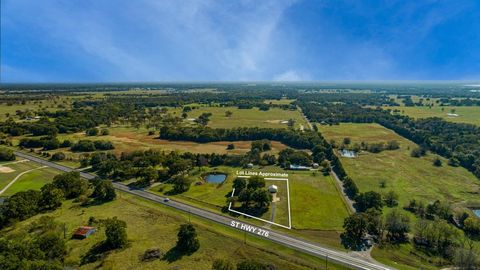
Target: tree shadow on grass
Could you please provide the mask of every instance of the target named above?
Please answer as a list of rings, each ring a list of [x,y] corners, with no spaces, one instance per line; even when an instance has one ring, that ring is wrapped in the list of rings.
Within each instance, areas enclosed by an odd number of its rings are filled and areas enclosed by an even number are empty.
[[[94,245],[86,254],[82,256],[81,261],[81,265],[92,263],[97,261],[102,260],[108,256],[111,253],[116,250],[122,250],[120,249],[113,249],[106,244],[105,240]],[[128,243],[126,247],[130,246],[129,245]]]
[[[95,262],[103,259],[108,255],[110,250],[112,250],[106,245],[107,244],[103,241],[94,245],[86,254],[82,256],[81,261],[81,265],[82,265]]]
[[[164,260],[170,263],[174,262],[180,259],[184,256],[187,255],[187,256],[192,254],[195,252],[187,252],[180,250],[177,246],[173,246],[167,253],[166,252],[162,258],[162,260]]]

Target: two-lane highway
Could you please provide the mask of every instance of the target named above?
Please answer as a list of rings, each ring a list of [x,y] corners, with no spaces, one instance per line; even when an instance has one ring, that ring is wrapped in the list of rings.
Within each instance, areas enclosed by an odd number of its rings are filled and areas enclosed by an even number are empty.
[[[347,266],[353,269],[362,269],[383,270],[394,269],[389,267],[375,263],[370,262],[353,256],[347,253],[326,248],[310,242],[300,239],[269,229],[268,237],[261,238],[272,241],[277,243],[325,259],[328,255],[328,260]],[[232,221],[236,221],[240,223],[246,224],[256,227],[254,225],[206,210],[173,200],[165,201],[165,198],[139,189],[132,189],[122,183],[114,182],[114,187],[119,190],[146,199],[198,216],[198,217],[207,219],[223,225],[231,227]],[[73,171],[74,169],[51,162],[31,155],[16,151],[15,154],[19,157],[66,172]],[[95,175],[83,172],[80,172],[81,177],[88,179],[92,179],[96,177]],[[251,232],[249,234],[255,234]]]

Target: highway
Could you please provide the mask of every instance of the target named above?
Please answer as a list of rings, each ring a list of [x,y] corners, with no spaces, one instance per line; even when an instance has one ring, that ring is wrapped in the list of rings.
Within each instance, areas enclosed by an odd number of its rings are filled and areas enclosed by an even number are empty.
[[[395,269],[377,263],[373,263],[360,258],[355,257],[345,252],[338,251],[320,246],[316,244],[272,230],[269,227],[269,232],[268,237],[262,236],[258,236],[257,233],[248,231],[248,233],[279,244],[285,246],[325,259],[328,255],[328,261],[344,265],[353,269],[361,269],[384,270]],[[114,182],[113,184],[116,189],[164,205],[195,215],[201,218],[207,219],[226,226],[231,227],[232,221],[248,225],[252,227],[259,227],[240,220],[229,217],[173,200],[165,201],[165,197],[160,196],[138,189],[132,189],[122,183]],[[66,172],[74,171],[74,169],[61,165],[27,154],[21,152],[15,151],[16,156],[53,168]],[[95,175],[83,172],[80,172],[80,176],[86,179],[94,179]],[[238,226],[236,229],[241,230]]]

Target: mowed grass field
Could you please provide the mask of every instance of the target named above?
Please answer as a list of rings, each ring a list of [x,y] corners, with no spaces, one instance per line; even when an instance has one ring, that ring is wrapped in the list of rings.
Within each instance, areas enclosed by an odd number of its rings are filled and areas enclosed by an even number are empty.
[[[400,144],[400,149],[391,151],[385,151],[375,154],[367,152],[361,152],[357,158],[340,158],[347,173],[357,184],[362,193],[371,190],[383,193],[393,190],[399,195],[400,205],[401,207],[411,199],[426,201],[442,200],[461,205],[468,202],[480,202],[480,182],[472,173],[461,167],[452,167],[447,165],[447,160],[429,152],[426,156],[419,158],[410,157],[410,151],[418,146],[416,144],[377,124],[363,124],[344,123],[333,126],[318,126],[321,133],[329,140],[334,140],[340,145],[345,137],[351,138],[352,144],[364,142],[369,143],[397,140]],[[433,160],[438,157],[444,164],[440,167],[433,166]],[[380,180],[386,180],[386,188],[380,188]]]
[[[127,223],[127,232],[130,243],[127,248],[108,252],[104,258],[92,263],[80,265],[82,256],[88,252],[94,245],[104,240],[104,228],[100,227],[98,231],[87,239],[81,240],[67,239],[67,247],[69,254],[65,261],[65,266],[75,266],[80,264],[79,269],[210,269],[214,260],[218,258],[227,258],[235,263],[244,259],[254,259],[263,263],[274,263],[278,269],[324,269],[325,261],[247,234],[244,245],[244,233],[224,226],[176,211],[167,207],[121,193],[115,201],[99,205],[87,207],[82,207],[77,203],[67,202],[59,209],[46,215],[52,216],[61,224],[65,224],[69,236],[79,226],[86,225],[90,217],[101,219],[116,216]],[[175,246],[177,238],[177,232],[180,225],[189,222],[195,226],[200,243],[200,249],[191,255],[185,255],[170,261],[164,260],[156,260],[149,262],[142,262],[140,256],[149,248],[159,248],[164,254]],[[11,231],[5,232],[9,235],[18,235],[29,230],[28,224],[43,215],[38,215],[33,218],[19,223]],[[347,269],[328,262],[328,269]]]
[[[331,176],[324,176],[318,171],[315,176],[310,172],[295,172],[289,174],[290,184],[291,208],[292,214],[292,227],[296,229],[309,230],[307,229],[319,230],[336,230],[341,231],[342,229],[344,218],[348,216],[348,210],[339,193]]]
[[[21,175],[15,182],[15,183],[2,193],[0,196],[8,196],[12,195],[17,192],[22,191],[29,189],[39,190],[44,184],[52,181],[54,176],[59,173],[56,170],[48,168],[41,168],[42,166],[36,163],[28,161],[24,162],[17,162],[21,160],[19,160],[12,162],[4,162],[0,163],[0,191],[18,176]],[[10,171],[6,174],[5,171]]]
[[[187,113],[188,115],[186,122],[190,118],[196,118],[203,113],[211,113],[210,121],[207,126],[214,128],[224,128],[247,127],[279,128],[286,128],[288,127],[286,123],[280,123],[283,121],[287,121],[291,119],[295,120],[295,128],[299,129],[301,124],[302,125],[307,128],[307,124],[299,110],[285,110],[277,108],[272,108],[267,111],[262,111],[257,108],[247,109],[239,109],[236,107],[214,107],[201,106]],[[172,112],[179,116],[182,114],[181,109],[177,109]],[[228,111],[233,113],[229,118],[224,114]],[[199,105],[190,105],[194,107]]]
[[[0,190],[4,188],[6,185],[18,175],[23,172],[40,167],[42,167],[41,166],[35,163],[28,161],[18,160],[14,161],[4,162],[0,163]],[[20,161],[22,162],[17,162]]]
[[[434,106],[430,108],[426,106],[416,107],[394,106],[396,107],[384,107],[384,109],[399,110],[401,111],[397,114],[407,115],[414,118],[418,118],[439,117],[451,122],[464,123],[472,124],[480,126],[480,106],[444,106],[442,107],[438,106]],[[452,113],[453,109],[455,111],[453,112],[459,116],[449,116],[448,113]]]
[[[36,190],[40,190],[43,185],[47,183],[52,182],[53,178],[59,173],[57,170],[49,168],[40,168],[35,170],[34,170],[20,176],[13,185],[12,185],[0,196],[10,196],[18,192],[27,190],[31,189]]]

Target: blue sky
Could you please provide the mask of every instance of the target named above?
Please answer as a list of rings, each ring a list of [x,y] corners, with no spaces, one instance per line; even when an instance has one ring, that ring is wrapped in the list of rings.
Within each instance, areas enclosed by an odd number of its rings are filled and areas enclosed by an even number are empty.
[[[95,82],[150,81],[245,81],[274,80],[287,81],[310,80],[480,80],[480,1],[470,0],[438,1],[353,0],[349,1],[267,0],[223,1],[165,0],[29,0],[1,0],[1,82]]]

